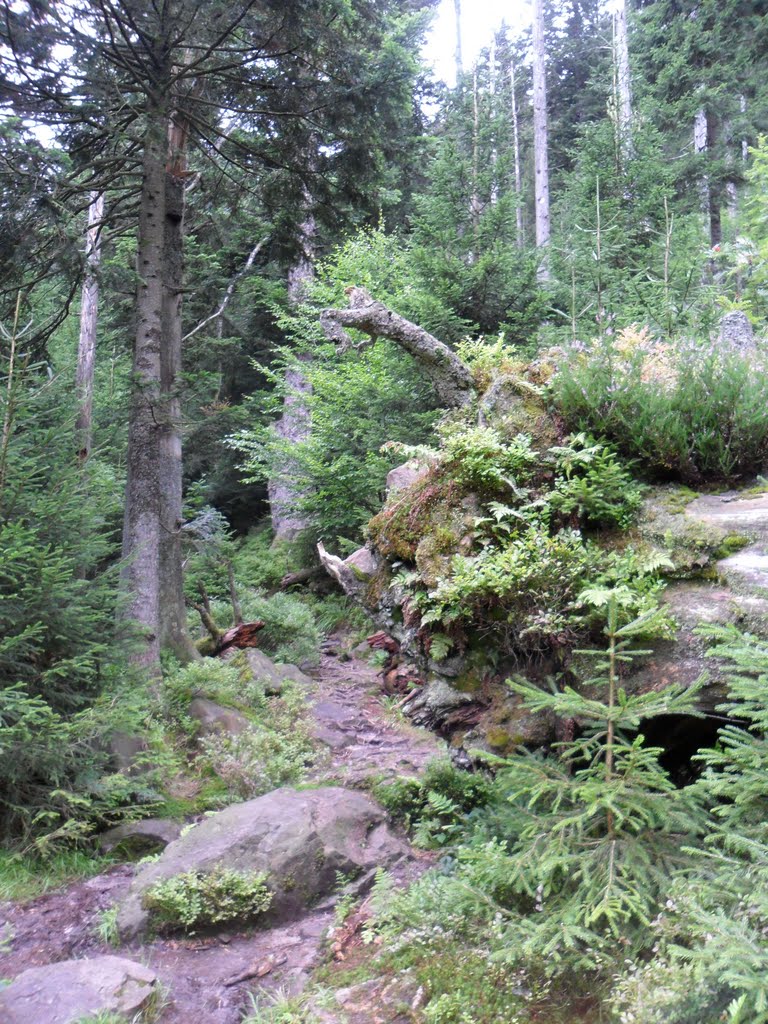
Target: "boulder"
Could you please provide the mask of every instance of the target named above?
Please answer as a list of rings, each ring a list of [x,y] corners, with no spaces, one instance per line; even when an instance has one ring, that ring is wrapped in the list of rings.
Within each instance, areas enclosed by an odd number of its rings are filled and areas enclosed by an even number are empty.
[[[183,826],[169,819],[157,818],[149,818],[137,821],[124,823],[103,833],[99,838],[99,845],[103,851],[109,852],[117,847],[125,848],[137,853],[152,853],[164,848],[170,843],[179,838]]]
[[[234,805],[208,818],[167,847],[158,860],[145,866],[137,875],[118,913],[118,930],[125,940],[146,932],[152,923],[142,901],[143,894],[158,882],[191,871],[205,874],[219,869],[266,873],[266,883],[273,894],[271,908],[259,919],[273,923],[294,919],[320,898],[336,890],[338,873],[353,878],[379,866],[386,867],[408,854],[408,847],[389,830],[382,809],[360,792],[335,787],[301,791],[284,787],[254,800]]]
[[[407,462],[391,470],[388,474],[386,480],[386,487],[388,498],[396,492],[406,489],[428,474],[429,466],[421,464],[417,459],[412,459]]]
[[[278,696],[282,693],[284,682],[290,680],[303,686],[310,687],[312,683],[310,678],[294,665],[277,663],[273,661],[262,651],[258,649],[248,649],[245,654],[248,665],[254,677],[264,685],[264,690],[267,696]]]
[[[206,698],[198,697],[191,702],[188,711],[189,716],[199,723],[198,735],[202,738],[218,734],[236,735],[245,732],[249,727],[250,723],[245,715],[233,709],[216,703]]]
[[[117,771],[129,772],[136,768],[142,757],[149,750],[148,745],[144,737],[127,733],[119,730],[112,733],[108,741],[108,750]]]
[[[81,960],[70,960],[26,970],[15,978],[8,987],[0,990],[0,1020],[5,1024],[72,1024],[103,1013],[120,1014],[129,1020],[149,1005],[156,990],[157,977],[151,970],[128,959],[111,955]]]
[[[720,325],[719,339],[722,344],[741,351],[754,348],[755,342],[752,325],[746,314],[741,311],[735,310],[727,313],[721,318]]]

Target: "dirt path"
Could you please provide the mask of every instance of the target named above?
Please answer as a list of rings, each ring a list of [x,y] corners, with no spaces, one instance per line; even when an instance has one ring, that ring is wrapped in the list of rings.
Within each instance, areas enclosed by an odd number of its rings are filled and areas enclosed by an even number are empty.
[[[237,1024],[251,1004],[250,993],[299,992],[320,955],[324,937],[335,919],[331,900],[291,924],[266,930],[231,930],[208,937],[187,937],[129,944],[118,949],[119,954],[145,964],[157,973],[168,994],[168,1001],[159,1018],[160,1024]],[[355,787],[379,775],[414,774],[446,748],[434,735],[401,722],[382,707],[377,669],[358,659],[342,660],[340,645],[333,639],[324,645],[320,666],[313,674],[315,685],[311,696],[317,738],[329,752],[311,778]],[[0,955],[0,978],[12,978],[28,967],[114,952],[99,939],[97,931],[101,915],[127,893],[135,868],[125,863],[87,881],[77,882],[22,905],[0,904],[0,935],[5,924],[11,935],[10,951]],[[418,875],[434,858],[418,852],[415,861],[398,869],[403,883]],[[242,975],[250,976],[233,984]]]

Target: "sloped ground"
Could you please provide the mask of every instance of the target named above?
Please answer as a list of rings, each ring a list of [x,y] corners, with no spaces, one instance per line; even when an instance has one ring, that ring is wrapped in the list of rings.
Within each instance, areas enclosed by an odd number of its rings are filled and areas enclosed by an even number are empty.
[[[160,1024],[236,1024],[251,1005],[250,992],[300,991],[321,955],[324,937],[334,922],[334,900],[328,900],[290,924],[264,930],[229,929],[216,934],[138,942],[120,948],[119,954],[149,966],[158,976],[168,996],[159,1018]],[[343,661],[337,640],[326,643],[311,696],[317,738],[329,751],[314,774],[313,781],[356,786],[381,775],[416,774],[445,748],[431,733],[415,729],[385,711],[379,699],[380,683],[375,669],[355,657]],[[0,904],[0,934],[4,924],[12,936],[10,951],[0,956],[0,978],[12,978],[28,968],[74,958],[94,956],[112,951],[97,936],[100,915],[126,895],[136,868],[125,864],[22,905]],[[431,864],[432,856],[414,850],[414,860],[397,868],[394,874],[405,884]],[[36,1018],[28,1024],[46,1024]]]

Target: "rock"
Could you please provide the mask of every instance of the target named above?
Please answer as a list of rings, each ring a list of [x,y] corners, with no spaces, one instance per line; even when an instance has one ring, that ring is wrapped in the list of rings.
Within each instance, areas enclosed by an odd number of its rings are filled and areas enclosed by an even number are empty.
[[[391,470],[388,474],[386,480],[387,497],[392,496],[395,492],[404,490],[428,474],[429,467],[421,463],[416,459],[412,459],[407,462]]]
[[[295,665],[278,663],[271,660],[263,651],[256,649],[248,649],[245,654],[248,665],[255,679],[262,683],[267,696],[279,696],[282,692],[285,680],[290,680],[303,686],[310,687],[312,683],[311,679]]]
[[[126,733],[121,731],[115,731],[108,740],[108,749],[117,770],[123,772],[128,772],[137,767],[137,762],[148,750],[147,742],[143,737]]]
[[[199,723],[198,735],[202,738],[218,734],[236,735],[245,732],[249,727],[250,723],[245,715],[231,708],[225,707],[205,698],[198,697],[191,702],[188,711],[189,716]]]
[[[503,436],[510,439],[521,433],[529,434],[536,449],[545,450],[560,443],[560,435],[554,420],[547,410],[539,390],[522,379],[510,374],[500,374],[491,383],[479,402],[479,412],[484,422],[500,431]]]
[[[721,319],[720,326],[719,340],[723,344],[738,350],[752,349],[755,345],[752,324],[744,312],[735,310],[725,314]]]
[[[124,823],[103,833],[99,838],[99,845],[104,852],[109,852],[119,846],[137,853],[150,853],[164,848],[179,837],[183,828],[180,824],[169,819],[148,818],[138,821]]]
[[[355,708],[349,708],[332,701],[320,701],[312,705],[312,713],[315,721],[311,731],[314,738],[332,749],[337,750],[352,745],[357,741],[353,731],[360,723],[360,716]]]
[[[157,976],[147,968],[123,957],[108,955],[82,960],[69,960],[46,966],[28,969],[14,979],[8,987],[0,990],[0,1020],[6,1024],[72,1024],[102,1013],[119,1014],[131,1019],[149,1004],[156,990]]]
[[[335,787],[301,791],[284,787],[247,803],[233,805],[210,817],[168,847],[158,860],[145,866],[136,877],[118,913],[118,930],[125,940],[147,931],[150,925],[149,915],[142,904],[142,895],[157,882],[190,871],[207,873],[217,869],[267,873],[267,885],[273,893],[271,908],[260,919],[274,923],[294,919],[317,900],[335,890],[338,873],[353,877],[379,866],[385,867],[409,853],[406,845],[389,831],[383,810],[360,792]]]
[[[379,562],[373,551],[367,546],[359,549],[347,558],[342,559],[326,551],[321,541],[317,546],[320,562],[329,574],[338,582],[342,589],[350,598],[362,601],[367,588],[379,569]]]

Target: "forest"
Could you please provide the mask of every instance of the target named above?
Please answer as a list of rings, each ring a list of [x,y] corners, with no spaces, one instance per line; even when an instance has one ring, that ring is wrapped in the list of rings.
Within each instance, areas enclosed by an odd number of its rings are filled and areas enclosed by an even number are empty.
[[[475,54],[465,30],[493,4],[427,0],[4,0],[0,20],[0,1024],[768,1024],[768,5],[761,0],[542,0],[513,6]],[[425,55],[435,20],[449,15],[456,33],[439,75]]]

